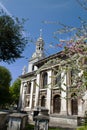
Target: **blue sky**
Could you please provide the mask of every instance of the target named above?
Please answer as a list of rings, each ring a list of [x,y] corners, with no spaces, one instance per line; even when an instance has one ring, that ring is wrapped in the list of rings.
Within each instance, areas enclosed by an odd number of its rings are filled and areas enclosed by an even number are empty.
[[[22,18],[28,19],[30,20],[26,21],[24,28],[25,28],[25,34],[29,36],[34,38],[35,40],[39,37],[40,33],[40,29],[42,29],[43,30],[42,35],[45,42],[45,53],[48,55],[52,54],[59,51],[58,48],[50,48],[49,45],[52,42],[56,44],[59,41],[57,41],[52,37],[54,36],[53,33],[61,26],[54,24],[45,24],[41,21],[49,21],[56,22],[60,22],[64,24],[69,25],[76,26],[76,27],[80,25],[80,22],[78,18],[80,16],[86,19],[87,15],[87,12],[83,9],[80,6],[76,1],[77,0],[0,0],[0,5],[1,9],[3,7],[4,9],[9,15],[17,17],[21,19]],[[17,77],[21,75],[23,67],[26,66],[26,67],[28,66],[28,62],[35,49],[35,45],[31,43],[28,44],[30,45],[26,47],[24,53],[22,54],[26,57],[23,59],[19,59],[14,63],[9,65],[9,64],[1,62],[0,65],[4,66],[9,69],[12,75],[13,81],[12,79],[12,83]],[[61,36],[59,36],[59,38],[64,38]],[[67,36],[66,39],[70,37],[71,36]]]

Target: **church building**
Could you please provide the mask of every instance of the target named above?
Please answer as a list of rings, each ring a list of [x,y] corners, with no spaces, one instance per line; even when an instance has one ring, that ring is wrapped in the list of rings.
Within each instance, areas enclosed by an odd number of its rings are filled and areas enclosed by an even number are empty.
[[[71,123],[75,124],[77,120],[75,120],[79,116],[84,116],[84,114],[87,109],[87,92],[85,92],[84,101],[80,99],[72,98],[75,96],[75,92],[69,93],[69,91],[67,91],[67,87],[63,84],[68,84],[66,85],[70,87],[71,81],[71,73],[65,74],[64,74],[63,70],[58,76],[54,76],[60,71],[56,71],[59,69],[59,61],[57,61],[57,57],[58,58],[65,60],[66,60],[66,57],[62,57],[60,52],[57,53],[46,57],[44,51],[44,47],[45,43],[41,35],[40,36],[36,42],[36,47],[35,51],[31,57],[28,64],[28,70],[27,72],[25,67],[22,74],[20,77],[21,81],[20,94],[19,107],[21,111],[31,112],[33,109],[39,106],[47,108],[49,111],[50,119],[56,120],[56,118],[57,116],[62,118],[68,115],[71,116],[74,121],[72,119]],[[63,88],[65,91],[62,91]],[[64,80],[61,79],[64,78]],[[70,121],[71,117],[69,120]],[[75,116],[76,118],[74,118]],[[67,98],[68,97],[70,98]],[[61,120],[60,121],[61,123]]]

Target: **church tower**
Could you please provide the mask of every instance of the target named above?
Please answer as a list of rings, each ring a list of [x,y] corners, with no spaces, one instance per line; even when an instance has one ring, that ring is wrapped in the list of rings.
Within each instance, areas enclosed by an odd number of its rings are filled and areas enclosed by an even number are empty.
[[[44,48],[44,44],[45,44],[43,39],[42,36],[42,30],[40,30],[40,36],[37,40],[36,43],[36,47],[35,51],[32,56],[30,60],[29,59],[28,72],[31,72],[37,69],[37,68],[34,67],[34,63],[44,58],[45,58]]]

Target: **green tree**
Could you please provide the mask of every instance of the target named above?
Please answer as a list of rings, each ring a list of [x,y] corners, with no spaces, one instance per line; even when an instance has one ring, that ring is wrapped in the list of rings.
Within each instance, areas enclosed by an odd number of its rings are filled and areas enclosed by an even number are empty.
[[[10,88],[11,101],[10,99],[11,103],[12,104],[14,105],[14,104],[18,105],[19,98],[20,92],[20,88],[21,82],[19,78],[15,80],[13,84]]]
[[[9,88],[10,84],[12,77],[11,79],[11,74],[8,69],[2,66],[0,66],[0,107],[6,106],[6,105],[9,101]]]
[[[25,36],[23,35],[24,31],[24,26],[23,28],[24,22],[24,20],[20,21],[19,20],[18,18],[15,18],[5,14],[1,13],[0,18],[0,61],[8,62],[9,63],[14,62],[17,58],[21,58],[22,57],[21,55],[24,50],[25,46],[26,46],[27,40]]]

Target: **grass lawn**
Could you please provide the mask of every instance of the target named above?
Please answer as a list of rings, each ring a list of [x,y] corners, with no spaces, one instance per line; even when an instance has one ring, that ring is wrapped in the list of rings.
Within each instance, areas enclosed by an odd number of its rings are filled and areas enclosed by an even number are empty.
[[[49,130],[62,130],[62,128],[49,128]]]
[[[34,130],[34,125],[31,125],[29,124],[27,125],[25,130]],[[49,128],[49,130],[63,130],[65,129],[59,128]]]
[[[87,124],[86,126],[82,126],[77,128],[77,130],[87,130]]]
[[[27,125],[25,130],[34,130],[34,125],[31,125],[29,124]],[[77,130],[87,130],[87,125],[83,126],[81,126],[76,129]],[[64,130],[64,128],[49,128],[49,130]],[[66,130],[66,129],[65,128],[65,130]]]
[[[25,130],[34,130],[34,125],[31,125],[29,124],[27,125]]]

